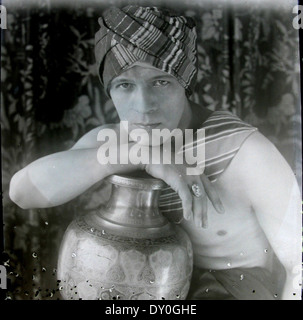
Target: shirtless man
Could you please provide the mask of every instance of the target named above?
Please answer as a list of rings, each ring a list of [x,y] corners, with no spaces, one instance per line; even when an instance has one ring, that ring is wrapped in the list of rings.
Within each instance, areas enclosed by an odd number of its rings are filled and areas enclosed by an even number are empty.
[[[189,18],[172,16],[167,12],[152,8],[128,6],[121,10],[114,8],[108,11],[99,19],[100,29],[96,35],[96,56],[101,82],[112,99],[121,120],[128,121],[130,129],[143,128],[150,133],[155,129],[194,129],[205,128],[206,161],[204,173],[199,175],[186,175],[187,164],[114,164],[100,165],[97,154],[102,142],[98,140],[98,133],[105,128],[111,128],[119,134],[119,125],[107,125],[96,128],[85,135],[69,150],[44,157],[33,162],[13,176],[10,187],[10,198],[22,208],[43,208],[62,204],[76,197],[95,184],[112,174],[143,170],[155,177],[163,180],[172,188],[162,195],[160,207],[165,213],[181,211],[184,217],[180,224],[188,233],[193,243],[195,269],[188,299],[301,299],[301,233],[300,192],[292,171],[275,147],[259,132],[233,115],[226,112],[212,112],[193,103],[188,99],[193,89],[196,70],[195,41],[195,29],[193,21]],[[196,197],[191,190],[194,183],[198,186],[203,196]]]

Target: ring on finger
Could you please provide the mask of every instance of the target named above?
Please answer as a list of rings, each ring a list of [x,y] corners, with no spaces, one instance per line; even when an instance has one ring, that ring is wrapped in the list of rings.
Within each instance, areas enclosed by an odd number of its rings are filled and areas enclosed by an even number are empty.
[[[194,183],[191,187],[192,192],[194,196],[198,198],[202,196],[202,192],[200,187],[199,185]]]

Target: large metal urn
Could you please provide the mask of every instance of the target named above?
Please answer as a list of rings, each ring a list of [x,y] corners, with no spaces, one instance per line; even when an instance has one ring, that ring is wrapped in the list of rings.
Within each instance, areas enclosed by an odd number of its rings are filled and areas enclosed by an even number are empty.
[[[169,222],[159,211],[158,202],[161,190],[165,185],[163,181],[150,177],[114,175],[107,179],[112,185],[112,191],[109,201],[103,206],[102,210],[83,215],[72,221],[65,233],[60,249],[57,273],[60,281],[60,289],[63,299],[104,300],[113,299],[120,300],[159,300],[168,299],[172,300],[185,299],[189,289],[193,265],[193,255],[191,242],[187,234],[177,225]]]

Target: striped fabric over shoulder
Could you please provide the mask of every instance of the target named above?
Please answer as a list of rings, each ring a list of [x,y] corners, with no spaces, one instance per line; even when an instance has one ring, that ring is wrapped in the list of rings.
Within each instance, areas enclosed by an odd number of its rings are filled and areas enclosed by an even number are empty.
[[[195,149],[200,143],[205,143],[205,164],[204,174],[208,177],[211,182],[215,182],[221,176],[237,153],[248,136],[258,130],[258,129],[242,121],[238,116],[226,111],[214,111],[211,115],[203,124],[201,127],[205,130],[205,138],[196,141],[195,146],[183,146],[183,153],[185,149]],[[160,196],[160,209],[163,214],[173,212],[178,213],[182,213],[182,203],[177,193],[169,187],[163,189]]]

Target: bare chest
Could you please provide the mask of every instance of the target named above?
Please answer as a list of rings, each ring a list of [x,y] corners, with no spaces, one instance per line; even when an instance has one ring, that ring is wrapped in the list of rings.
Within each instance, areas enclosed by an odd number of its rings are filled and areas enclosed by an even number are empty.
[[[196,264],[200,265],[200,267],[214,269],[225,269],[233,267],[241,267],[266,266],[271,251],[267,239],[256,218],[254,211],[240,186],[230,184],[226,189],[226,182],[220,180],[216,185],[221,200],[225,208],[225,213],[221,214],[217,213],[209,201],[208,204],[208,228],[199,228],[194,225],[193,221],[183,221],[182,226],[187,232],[192,241],[194,250]]]

